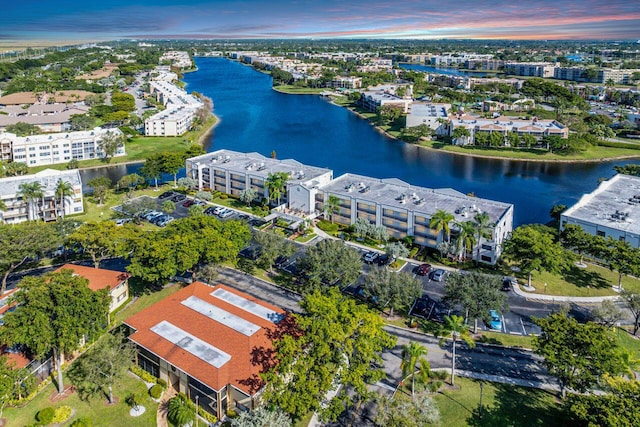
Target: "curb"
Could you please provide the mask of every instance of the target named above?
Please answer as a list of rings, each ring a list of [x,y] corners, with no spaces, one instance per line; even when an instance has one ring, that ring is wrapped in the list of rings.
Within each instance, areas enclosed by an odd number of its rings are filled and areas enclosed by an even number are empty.
[[[619,300],[619,296],[582,297],[562,296],[550,295],[526,292],[522,290],[518,284],[514,284],[513,289],[514,293],[521,297],[526,298],[524,299],[548,303],[556,303],[569,302],[587,304],[597,304],[606,300],[615,301]]]

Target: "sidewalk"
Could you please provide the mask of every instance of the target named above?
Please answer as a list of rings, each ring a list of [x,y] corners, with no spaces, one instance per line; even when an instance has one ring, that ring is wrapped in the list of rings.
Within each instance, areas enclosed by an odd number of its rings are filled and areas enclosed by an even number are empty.
[[[560,296],[554,295],[550,295],[527,292],[521,289],[519,285],[515,284],[513,288],[514,293],[528,300],[534,300],[544,302],[558,303],[565,302],[569,302],[585,304],[598,304],[605,300],[618,301],[619,296],[584,297]]]

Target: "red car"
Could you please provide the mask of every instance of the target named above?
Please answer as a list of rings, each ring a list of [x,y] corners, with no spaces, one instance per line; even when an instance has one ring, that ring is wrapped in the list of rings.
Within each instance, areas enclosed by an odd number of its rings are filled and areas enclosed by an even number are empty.
[[[184,208],[185,207],[190,207],[194,205],[196,201],[189,199],[187,200],[183,203]]]
[[[428,275],[432,267],[430,264],[422,264],[418,266],[417,271],[416,273],[421,276],[425,276]]]

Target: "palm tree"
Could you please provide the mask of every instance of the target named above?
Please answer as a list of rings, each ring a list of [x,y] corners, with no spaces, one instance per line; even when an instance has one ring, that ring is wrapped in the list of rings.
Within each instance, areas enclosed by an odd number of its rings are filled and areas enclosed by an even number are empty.
[[[486,212],[482,212],[475,215],[473,220],[473,224],[475,228],[475,234],[476,238],[477,248],[476,262],[479,263],[480,259],[480,255],[481,243],[482,239],[489,239],[494,228],[494,224],[490,222],[489,216]]]
[[[476,243],[475,232],[476,230],[473,221],[467,221],[460,223],[456,223],[456,225],[459,229],[459,233],[455,243],[456,245],[456,252],[458,256],[462,259],[464,259],[467,252],[471,252],[473,248]]]
[[[268,190],[268,194],[269,200],[277,200],[278,205],[280,205],[280,199],[285,189],[286,183],[289,177],[289,174],[285,172],[278,172],[274,173],[270,173],[265,181],[264,186]]]
[[[454,215],[444,210],[440,209],[435,212],[435,213],[431,218],[429,224],[430,228],[434,229],[438,234],[443,231],[446,236],[448,242],[450,242],[450,229],[449,224],[455,219]]]
[[[55,196],[60,198],[60,203],[62,208],[61,211],[62,217],[64,220],[65,212],[66,198],[75,195],[74,190],[72,184],[66,181],[59,179],[56,186],[55,192]]]
[[[0,211],[2,211],[3,215],[6,210],[6,203],[2,200],[0,198]],[[2,217],[2,221],[4,222],[4,214]]]
[[[180,393],[168,401],[167,410],[168,408],[167,414],[170,421],[180,427],[188,425],[195,420],[195,406],[184,393]]]
[[[475,342],[471,339],[468,328],[465,324],[463,316],[452,315],[450,316],[445,315],[443,319],[444,321],[437,335],[442,337],[439,343],[441,347],[449,334],[452,339],[452,357],[451,380],[451,385],[454,385],[455,371],[456,345],[457,339],[459,338],[472,348],[475,347]]]
[[[340,204],[340,199],[334,195],[330,195],[325,205],[324,210],[325,216],[329,216],[331,220],[332,224],[333,222],[333,214],[339,212]]]
[[[35,220],[37,213],[37,199],[41,199],[44,195],[43,187],[41,183],[37,181],[32,182],[26,182],[19,185],[19,189],[17,194],[25,201],[27,202],[28,208],[28,220]]]
[[[402,361],[400,367],[402,371],[403,378],[408,377],[410,374],[412,378],[412,396],[414,396],[415,390],[415,377],[417,373],[422,381],[426,381],[428,378],[430,370],[430,366],[428,361],[426,358],[428,351],[426,347],[414,341],[411,341],[407,344],[402,346],[402,355],[401,353]],[[417,370],[416,368],[416,364],[418,364]]]

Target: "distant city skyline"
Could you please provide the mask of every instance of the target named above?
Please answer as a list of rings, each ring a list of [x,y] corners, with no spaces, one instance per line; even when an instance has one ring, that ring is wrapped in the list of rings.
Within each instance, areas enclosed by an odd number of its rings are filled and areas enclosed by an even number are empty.
[[[463,0],[452,1],[418,0],[383,1],[379,0],[270,0],[188,0],[98,1],[61,0],[57,2],[44,2],[40,0],[26,0],[4,4],[0,19],[0,40],[48,39],[53,40],[93,40],[123,38],[395,38],[418,39],[512,39],[541,40],[602,39],[619,40],[640,39],[640,2],[624,0],[537,0],[528,2]]]

